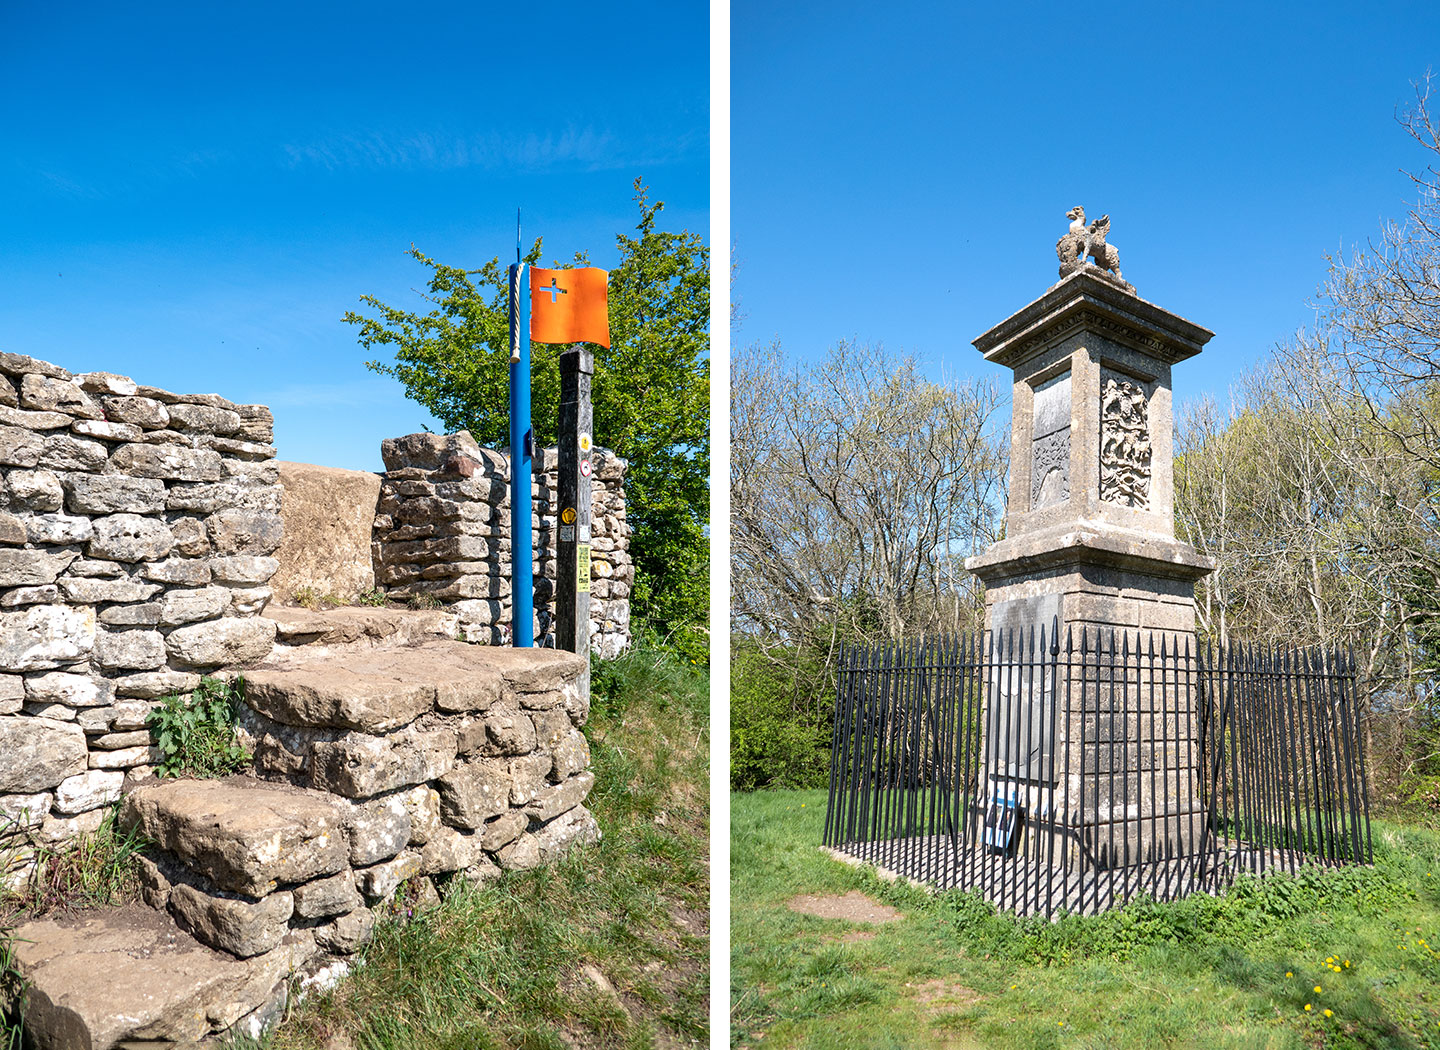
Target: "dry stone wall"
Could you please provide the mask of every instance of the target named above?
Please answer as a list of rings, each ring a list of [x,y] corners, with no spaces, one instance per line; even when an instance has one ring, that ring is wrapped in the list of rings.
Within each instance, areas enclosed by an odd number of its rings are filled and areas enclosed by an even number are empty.
[[[213,394],[178,395],[108,373],[75,374],[33,358],[0,352],[0,826],[53,844],[98,826],[103,806],[118,798],[126,771],[145,771],[153,759],[144,720],[159,696],[196,687],[203,672],[259,658],[270,651],[276,626],[258,615],[267,603],[282,531],[271,412],[261,405],[237,405]],[[8,852],[23,871],[28,851],[18,845]]]
[[[393,597],[435,600],[459,614],[465,639],[490,644],[507,644],[511,617],[509,451],[483,449],[465,431],[452,435],[412,434],[381,443],[385,467],[375,521],[373,551],[377,583]],[[630,595],[634,577],[625,512],[624,476],[628,463],[608,450],[595,448],[592,486],[591,648],[601,656],[614,657],[630,645]],[[554,645],[558,452],[548,447],[537,457],[532,499],[535,542],[535,636],[548,646]]]
[[[120,818],[158,846],[146,863],[147,899],[204,943],[246,959],[304,938],[318,951],[350,955],[369,937],[378,910],[406,883],[411,900],[436,900],[435,883],[459,875],[480,880],[546,863],[577,842],[594,842],[601,832],[584,802],[594,782],[583,725],[588,713],[583,661],[574,654],[474,646],[451,640],[410,647],[348,653],[345,660],[287,666],[280,648],[275,662],[246,671],[241,740],[254,751],[257,779],[237,777],[221,781],[159,781],[140,785],[125,798]]]

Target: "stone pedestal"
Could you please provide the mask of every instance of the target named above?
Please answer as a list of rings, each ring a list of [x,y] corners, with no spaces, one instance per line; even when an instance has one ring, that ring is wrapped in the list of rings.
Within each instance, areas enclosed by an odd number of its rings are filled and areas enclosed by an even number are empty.
[[[1038,672],[1003,676],[1014,684],[992,686],[987,717],[997,743],[1005,738],[1004,725],[1042,727],[1017,749],[1030,752],[1025,762],[1013,761],[1015,746],[990,748],[998,761],[987,761],[992,793],[1026,799],[1034,842],[1050,826],[1102,867],[1127,861],[1129,841],[1163,853],[1187,853],[1195,761],[1195,715],[1189,689],[1170,680],[1148,681],[1144,667],[1102,682],[1093,675],[1083,692],[1074,663],[1067,671],[1064,644],[1110,647],[1151,643],[1194,645],[1194,583],[1212,569],[1210,561],[1173,536],[1171,366],[1197,354],[1213,333],[1138,297],[1132,288],[1087,265],[973,342],[986,359],[1014,370],[1010,481],[1005,538],[966,564],[987,586],[987,624],[1000,640],[1018,631],[1059,626],[1060,680],[1052,683]],[[1148,707],[1142,715],[1127,699],[1136,689]]]

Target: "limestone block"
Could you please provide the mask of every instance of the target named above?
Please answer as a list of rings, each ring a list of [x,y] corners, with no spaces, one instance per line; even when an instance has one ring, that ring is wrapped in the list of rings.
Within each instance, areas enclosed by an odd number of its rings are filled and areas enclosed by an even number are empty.
[[[88,742],[93,754],[95,750],[113,751],[148,748],[150,740],[150,733],[144,729],[132,731],[106,734],[89,737]]]
[[[542,864],[539,845],[534,835],[525,833],[499,850],[494,856],[501,869],[509,871],[532,869]]]
[[[96,809],[119,799],[125,775],[122,771],[88,770],[63,780],[56,789],[53,807],[57,813],[64,816],[73,816]]]
[[[326,950],[340,954],[353,954],[369,940],[372,934],[374,925],[374,917],[372,912],[364,908],[357,909],[340,917],[334,923],[316,929],[316,942]]]
[[[371,529],[380,487],[379,476],[368,472],[336,469],[282,461],[278,466],[284,493],[281,509],[284,525],[283,540],[276,555],[281,565],[271,585],[287,600],[298,588],[308,586],[319,592],[349,597],[374,588],[375,580],[370,549]]]
[[[15,546],[19,546],[29,542],[24,520],[7,512],[0,512],[0,544]]]
[[[40,459],[49,468],[64,471],[99,471],[105,467],[108,456],[107,446],[102,442],[69,434],[56,434],[45,438]]]
[[[143,432],[141,428],[133,424],[104,421],[86,420],[81,419],[73,423],[71,427],[73,432],[80,435],[118,442],[134,442],[142,439]]]
[[[129,567],[118,562],[100,559],[78,558],[69,567],[69,574],[78,577],[105,578],[117,578],[129,576]]]
[[[200,669],[253,662],[268,655],[274,644],[275,622],[258,617],[242,618],[226,617],[178,628],[165,638],[165,649],[175,666]]]
[[[108,751],[94,750],[89,753],[88,764],[91,769],[127,770],[158,761],[160,757],[158,749],[145,745]]]
[[[550,775],[558,780],[563,780],[586,769],[589,765],[591,756],[588,741],[581,731],[572,727],[561,742],[552,747],[553,768]]]
[[[249,555],[233,555],[235,556],[212,558],[209,564],[215,581],[233,584],[265,584],[273,577],[279,565],[278,560],[272,557]]]
[[[489,747],[495,753],[503,755],[525,755],[535,751],[537,744],[535,727],[530,715],[507,705],[493,708],[487,713],[485,718]]]
[[[204,943],[242,958],[257,956],[278,946],[288,929],[288,921],[293,911],[293,895],[289,892],[275,893],[258,901],[236,896],[213,896],[183,883],[172,887],[169,902],[170,910],[183,927]]]
[[[266,405],[236,405],[234,409],[241,422],[235,436],[248,441],[267,442],[273,441],[273,414]]]
[[[26,695],[25,679],[18,675],[0,675],[0,703],[23,701]]]
[[[165,558],[174,546],[174,536],[163,522],[157,519],[128,513],[121,513],[96,519],[94,523],[94,535],[89,544],[88,552],[91,557],[106,558],[121,562],[154,561]]]
[[[79,708],[111,705],[115,692],[113,683],[107,679],[59,671],[29,676],[24,683],[25,696],[31,702],[59,703]]]
[[[36,374],[28,374],[23,377],[19,392],[20,403],[24,408],[42,411],[57,411],[81,418],[92,419],[103,419],[101,407],[77,384],[70,380],[46,377]]]
[[[253,708],[272,719],[289,725],[353,729],[369,732],[381,732],[409,724],[434,706],[434,686],[426,682],[379,676],[342,666],[327,666],[276,671],[258,670],[246,677],[246,699]]]
[[[281,507],[281,492],[277,485],[262,483],[246,478],[208,484],[172,484],[167,491],[167,510],[209,514],[227,507],[235,507],[279,511]]]
[[[197,482],[218,480],[221,476],[221,456],[212,450],[186,448],[177,446],[132,443],[120,446],[113,455],[108,466],[109,471],[135,477],[166,479]]]
[[[118,702],[108,709],[110,727],[118,731],[141,729],[145,727],[149,713],[155,705],[137,700]]]
[[[406,850],[396,857],[356,873],[360,891],[370,901],[383,901],[393,896],[400,883],[421,873],[421,856],[417,851]]]
[[[533,832],[529,833],[534,839],[538,848],[541,863],[551,863],[575,845],[593,844],[601,839],[602,833],[592,813],[583,806],[577,806]]]
[[[205,555],[211,551],[210,539],[204,522],[195,517],[184,517],[171,522],[169,526],[175,539],[174,553],[189,557]]]
[[[63,780],[84,771],[87,750],[83,731],[72,723],[22,716],[0,717],[0,792],[27,794],[53,789]]]
[[[38,842],[44,845],[54,845],[71,841],[83,835],[93,835],[105,820],[106,813],[105,809],[96,809],[70,817],[47,816],[37,835]]]
[[[524,809],[525,814],[535,821],[549,821],[582,803],[594,785],[594,773],[583,772],[539,793]]]
[[[177,403],[169,406],[170,426],[179,430],[211,434],[232,434],[240,427],[240,417],[235,411],[196,404]]]
[[[72,379],[87,393],[104,395],[105,394],[126,396],[136,394],[137,384],[130,378],[112,373],[96,371],[74,375]]]
[[[27,715],[63,721],[77,721],[77,713],[76,709],[61,704],[60,703],[23,703],[22,712]]]
[[[6,479],[6,490],[12,507],[18,507],[41,512],[60,510],[64,495],[59,478],[53,471],[40,469],[36,470],[12,470]]]
[[[49,814],[53,797],[48,791],[34,794],[0,795],[0,836],[7,836],[17,831],[37,828],[41,827]]]
[[[344,803],[317,792],[234,777],[223,780],[171,780],[139,786],[124,799],[119,820],[124,828],[137,828],[160,847],[176,855],[189,869],[201,873],[221,889],[257,897],[270,892],[280,883],[303,882],[340,872],[347,866],[348,850],[345,829],[348,808]]]
[[[523,806],[534,800],[547,786],[547,778],[553,767],[553,759],[550,755],[538,754],[521,756],[510,760],[508,764],[512,785],[510,800],[511,805]]]
[[[403,794],[404,804],[410,819],[411,832],[408,845],[424,845],[435,835],[439,833],[442,826],[439,793],[429,785],[421,784]]]
[[[165,487],[163,481],[151,478],[136,478],[113,474],[72,473],[65,476],[63,483],[67,504],[74,514],[106,515],[118,513],[151,514],[163,510],[165,501]]]
[[[382,459],[388,472],[408,468],[420,468],[427,471],[435,471],[457,459],[468,459],[478,468],[495,458],[495,453],[482,449],[467,430],[451,435],[420,433],[383,440],[381,446]]]
[[[272,462],[277,451],[273,445],[244,441],[233,438],[210,435],[201,435],[195,438],[196,444],[208,448],[218,451],[226,455],[225,464],[233,464],[241,459],[265,463]]]
[[[479,829],[486,821],[508,811],[513,781],[509,768],[503,763],[491,760],[471,760],[463,763],[437,781],[435,785],[440,797],[441,815],[445,823],[467,830]]]
[[[210,516],[205,522],[210,542],[216,553],[223,555],[241,554],[268,555],[281,545],[282,535],[281,515],[270,511],[241,508],[226,508]]]
[[[457,871],[467,868],[483,857],[478,835],[464,833],[451,827],[440,827],[425,845],[421,853],[421,869],[428,875],[440,874]]]
[[[153,670],[162,667],[166,661],[166,641],[158,631],[139,629],[127,629],[123,630],[102,627],[97,629],[92,656],[95,665],[106,670]]]
[[[165,405],[151,398],[132,396],[109,396],[101,398],[107,419],[112,421],[134,424],[146,429],[163,429],[169,425],[169,412]]]
[[[483,829],[481,843],[485,850],[493,853],[518,838],[527,828],[529,821],[525,814],[511,810],[486,823]]]
[[[203,559],[171,557],[165,560],[146,564],[140,568],[140,575],[149,580],[193,586],[201,586],[211,582],[212,574],[209,562]]]
[[[124,579],[105,579],[65,578],[60,580],[58,586],[67,599],[77,604],[92,604],[118,602],[142,602],[158,594],[163,588],[159,585]],[[114,623],[113,619],[104,622]]]
[[[166,626],[176,626],[217,617],[224,613],[230,602],[230,595],[227,588],[212,586],[199,589],[175,589],[167,592],[159,604],[159,623]]]
[[[198,687],[201,679],[199,674],[176,671],[168,669],[121,676],[113,679],[116,695],[124,698],[152,699],[171,694],[188,693]]]
[[[551,751],[568,737],[573,728],[567,714],[559,704],[559,698],[557,695],[548,707],[531,710],[530,715],[536,731],[537,747]]]
[[[93,525],[89,518],[81,516],[70,516],[62,514],[46,514],[23,519],[28,541],[33,544],[43,544],[66,545],[83,543],[90,539],[93,533]]]
[[[14,407],[18,405],[18,395],[13,382],[8,378],[0,376],[0,405]]]
[[[45,444],[43,437],[28,429],[0,424],[0,465],[34,468],[39,463]]]
[[[90,654],[95,641],[96,626],[94,608],[75,608],[59,605],[37,605],[13,612],[0,613],[0,670],[13,672],[48,669],[75,663]]]
[[[326,918],[348,914],[361,907],[364,903],[356,887],[354,874],[347,869],[334,875],[312,881],[296,887],[293,891],[295,914],[304,919]]]
[[[0,550],[0,587],[17,587],[53,584],[58,576],[77,556],[72,552],[53,554],[36,550]]]
[[[411,838],[411,821],[403,793],[384,796],[356,806],[351,818],[351,837],[350,862],[357,867],[365,867],[396,856],[405,848]]]
[[[455,730],[443,727],[425,731],[413,725],[383,738],[350,731],[335,741],[317,741],[311,745],[312,765],[311,780],[312,786],[351,798],[368,798],[399,788],[407,788],[444,776],[455,763],[456,743]]]
[[[273,597],[273,590],[268,587],[228,587],[232,613],[241,616],[257,615],[265,609]]]

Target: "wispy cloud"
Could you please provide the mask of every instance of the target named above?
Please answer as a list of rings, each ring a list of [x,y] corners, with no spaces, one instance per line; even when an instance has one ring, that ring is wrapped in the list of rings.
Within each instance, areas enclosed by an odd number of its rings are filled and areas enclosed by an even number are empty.
[[[282,147],[287,162],[291,167],[318,166],[331,170],[359,168],[444,170],[470,168],[519,170],[533,173],[565,168],[589,171],[608,170],[677,160],[704,146],[702,135],[691,133],[666,140],[634,141],[620,138],[605,128],[568,126],[557,130],[516,134],[491,133],[472,135],[456,135],[441,131],[419,131],[398,135],[377,131],[329,136],[309,143],[287,144]]]

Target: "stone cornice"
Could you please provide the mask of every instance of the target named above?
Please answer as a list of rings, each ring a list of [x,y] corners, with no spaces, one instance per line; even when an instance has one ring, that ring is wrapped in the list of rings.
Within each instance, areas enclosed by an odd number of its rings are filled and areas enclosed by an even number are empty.
[[[972,341],[988,360],[1015,369],[1033,356],[1079,331],[1093,331],[1164,363],[1173,364],[1198,354],[1214,333],[1141,298],[1106,277],[1084,269],[1055,284],[1045,294]]]

